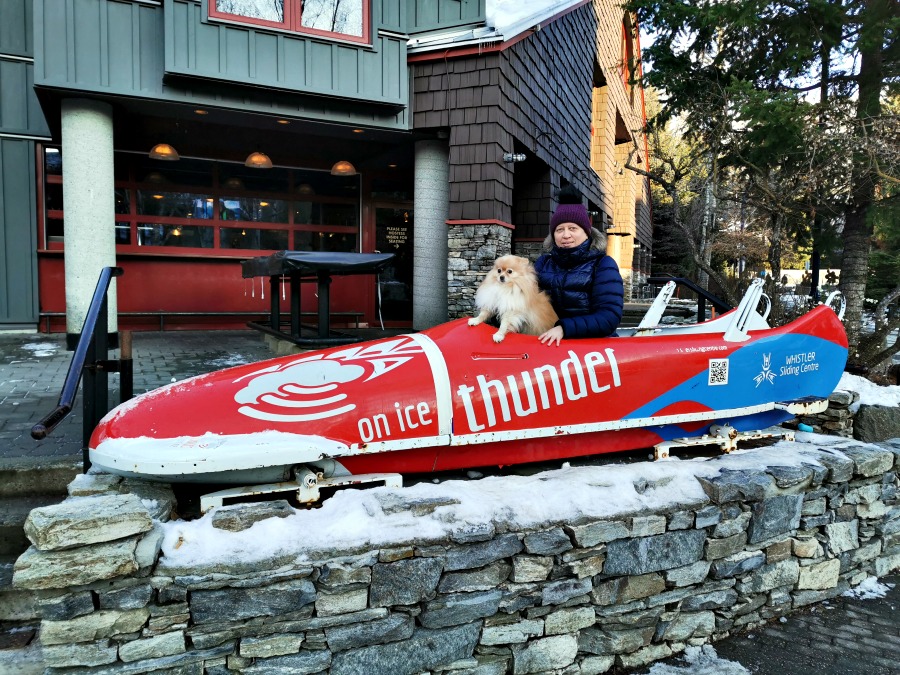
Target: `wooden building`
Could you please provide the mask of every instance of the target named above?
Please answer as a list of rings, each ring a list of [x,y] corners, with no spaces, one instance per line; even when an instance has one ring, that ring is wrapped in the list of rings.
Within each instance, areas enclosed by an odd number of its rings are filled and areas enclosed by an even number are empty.
[[[276,0],[4,0],[0,5],[0,235],[4,244],[0,282],[0,327],[29,327],[78,334],[101,266],[122,266],[112,307],[122,327],[151,329],[243,326],[249,313],[267,311],[269,289],[241,279],[239,260],[280,250],[392,251],[398,259],[382,277],[335,277],[331,310],[360,313],[364,320],[420,329],[470,311],[477,278],[496,256],[511,251],[533,256],[546,232],[556,188],[571,182],[584,193],[598,227],[605,227],[626,281],[640,283],[650,270],[649,190],[644,180],[624,168],[625,161],[646,162],[641,91],[628,84],[640,58],[635,20],[610,0],[549,0],[511,9],[501,0]],[[311,312],[315,302],[310,284],[302,301]]]

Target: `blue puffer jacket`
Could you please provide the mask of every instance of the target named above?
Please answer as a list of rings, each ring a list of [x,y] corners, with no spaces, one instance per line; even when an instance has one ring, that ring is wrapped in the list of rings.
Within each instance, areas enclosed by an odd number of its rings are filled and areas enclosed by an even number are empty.
[[[624,289],[622,279],[616,262],[604,253],[592,247],[589,239],[573,249],[564,249],[554,246],[551,251],[540,256],[535,264],[540,288],[549,294],[551,302],[559,317],[558,325],[562,326],[565,338],[605,337],[614,334],[622,318]]]

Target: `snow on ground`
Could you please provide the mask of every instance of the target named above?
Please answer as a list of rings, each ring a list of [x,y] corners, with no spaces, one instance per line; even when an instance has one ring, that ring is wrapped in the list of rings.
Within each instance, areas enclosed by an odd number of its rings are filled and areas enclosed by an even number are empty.
[[[865,600],[884,598],[889,591],[894,588],[894,584],[886,584],[879,582],[878,578],[873,576],[868,578],[858,585],[846,591],[841,595],[848,597]]]
[[[793,466],[816,463],[822,453],[836,453],[854,441],[810,433],[800,434],[805,442],[783,441],[767,448],[749,449],[711,458],[673,459],[664,461],[560,468],[529,476],[493,476],[474,481],[451,480],[438,484],[422,483],[408,487],[340,491],[316,509],[296,511],[291,517],[266,519],[241,532],[229,532],[213,528],[210,514],[193,521],[175,521],[164,524],[163,565],[204,565],[223,560],[260,561],[283,555],[296,555],[298,561],[315,558],[315,552],[347,548],[377,548],[438,541],[455,534],[536,529],[561,523],[572,524],[590,519],[623,517],[640,511],[685,508],[707,502],[697,476],[715,476],[722,469],[755,469],[762,465]],[[414,515],[407,504],[421,502],[436,504],[430,513]]]
[[[712,645],[703,645],[702,647],[688,646],[681,658],[685,661],[685,666],[676,666],[664,664],[655,664],[647,671],[647,675],[750,675],[750,671],[739,663],[719,658],[716,651]]]
[[[438,484],[424,483],[400,489],[384,488],[340,491],[316,509],[300,510],[288,518],[270,518],[257,523],[245,531],[233,533],[213,528],[211,514],[193,521],[173,521],[162,525],[165,533],[163,564],[172,566],[213,564],[216,560],[260,561],[283,555],[296,555],[298,560],[315,558],[315,552],[347,548],[376,548],[440,540],[466,533],[537,529],[560,523],[575,523],[590,519],[623,517],[639,511],[684,508],[707,500],[697,477],[717,475],[721,470],[755,469],[761,466],[797,466],[816,463],[821,453],[839,454],[841,449],[860,442],[839,437],[797,431],[796,441],[781,441],[767,448],[746,449],[711,458],[673,459],[664,461],[572,467],[565,463],[562,468],[528,476],[493,476],[472,481],[450,480]],[[900,387],[879,387],[860,377],[845,374],[838,388],[859,391],[862,402],[900,405]],[[434,505],[423,515],[414,515],[408,505],[411,501]]]
[[[855,413],[858,409],[860,404],[888,406],[900,406],[900,386],[880,386],[860,376],[844,372],[836,389],[854,391],[860,393],[860,400],[851,406],[851,410]]]
[[[42,343],[30,343],[22,345],[22,349],[26,350],[32,353],[33,356],[40,357],[52,356],[56,354],[57,348],[56,344],[48,342],[44,342]]]
[[[251,362],[247,358],[239,354],[234,353],[229,355],[206,361],[204,363],[215,369],[223,369],[246,364]]]

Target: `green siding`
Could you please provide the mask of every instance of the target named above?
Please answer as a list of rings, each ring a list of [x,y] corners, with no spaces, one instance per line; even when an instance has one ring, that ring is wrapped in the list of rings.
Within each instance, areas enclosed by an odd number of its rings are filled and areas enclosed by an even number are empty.
[[[14,324],[36,324],[38,317],[36,245],[35,178],[34,141],[4,138],[0,137],[0,326]]]
[[[0,57],[0,133],[19,134],[50,138],[50,132],[33,89],[34,77],[34,65],[29,61],[10,60]]]
[[[407,32],[411,34],[469,24],[484,24],[486,13],[485,7],[486,0],[407,0]]]
[[[0,54],[28,57],[33,56],[32,22],[32,0],[0,0]]]
[[[408,129],[409,82],[404,38],[378,34],[379,24],[375,22],[372,46],[360,47],[299,36],[202,22],[203,5],[191,0],[168,0],[163,7],[110,0],[33,0],[35,27],[35,85],[115,96],[141,97],[188,104],[232,107],[242,110],[325,121]],[[373,17],[383,16],[384,6],[401,0],[374,0]],[[195,87],[192,82],[203,81],[222,84],[214,92],[208,87]],[[249,87],[226,86],[235,82]]]
[[[375,25],[378,25],[378,17],[380,11],[381,23],[381,27],[385,30],[400,32],[405,32],[405,25],[403,9],[405,3],[401,0],[373,0],[372,14],[375,19]]]
[[[335,96],[397,106],[407,106],[408,98],[404,95],[391,95],[391,92],[406,91],[406,86],[397,87],[393,80],[398,69],[390,64],[389,75],[373,80],[362,79],[361,74],[371,70],[370,62],[382,67],[386,45],[402,42],[402,38],[378,34],[381,24],[376,22],[373,27],[372,46],[359,46],[287,33],[275,33],[249,26],[204,21],[205,5],[195,0],[171,0],[165,4],[166,40],[166,73],[205,78],[290,90],[309,94]],[[296,61],[285,58],[288,52],[304,51],[303,63],[310,64],[309,78],[302,82],[287,73],[295,67]],[[405,60],[405,52],[387,48],[388,53]],[[294,48],[279,49],[278,43],[294,44]],[[373,16],[381,16],[382,12],[373,11]]]

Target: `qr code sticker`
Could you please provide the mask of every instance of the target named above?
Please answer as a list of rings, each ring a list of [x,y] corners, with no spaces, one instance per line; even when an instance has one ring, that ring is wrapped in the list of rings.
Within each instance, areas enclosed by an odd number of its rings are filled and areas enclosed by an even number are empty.
[[[728,385],[728,359],[709,359],[709,379],[708,383],[710,386],[719,385]]]

